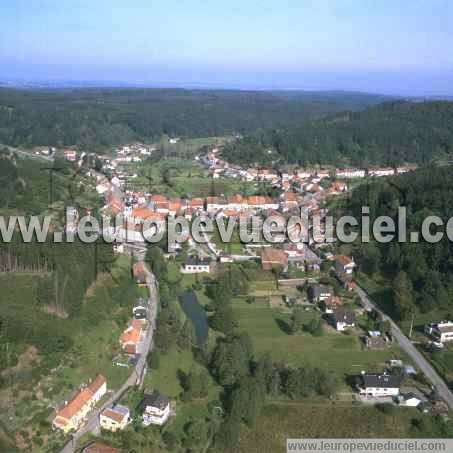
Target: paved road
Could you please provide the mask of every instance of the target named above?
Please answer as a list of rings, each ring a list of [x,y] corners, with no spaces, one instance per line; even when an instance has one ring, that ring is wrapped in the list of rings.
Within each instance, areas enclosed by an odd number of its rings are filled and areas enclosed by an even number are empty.
[[[391,326],[391,332],[393,336],[397,341],[400,346],[412,359],[418,367],[432,383],[435,387],[439,395],[448,405],[450,409],[453,409],[453,394],[445,383],[443,379],[439,376],[435,370],[425,358],[405,335],[392,319],[388,316],[370,299],[365,291],[361,287],[357,285],[356,290],[365,308],[374,309],[382,315],[383,319],[390,322]]]
[[[154,274],[147,269],[147,286],[149,291],[148,316],[149,327],[144,342],[144,347],[143,352],[132,373],[119,389],[113,393],[103,405],[91,413],[88,420],[85,425],[74,434],[72,441],[68,442],[60,453],[73,453],[78,439],[88,432],[95,433],[99,432],[99,414],[106,408],[117,402],[127,390],[143,380],[146,372],[146,358],[148,354],[152,349],[154,345],[153,340],[153,336],[156,324],[157,310],[157,283]]]

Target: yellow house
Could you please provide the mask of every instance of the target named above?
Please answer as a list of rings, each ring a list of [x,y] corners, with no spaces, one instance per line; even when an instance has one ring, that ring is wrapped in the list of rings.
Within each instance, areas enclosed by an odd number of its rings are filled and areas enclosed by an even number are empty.
[[[116,405],[115,407],[105,409],[100,415],[100,425],[103,429],[115,432],[119,430],[122,430],[126,427],[130,420],[130,412],[128,408],[120,405]]]
[[[77,430],[87,415],[106,392],[106,381],[104,377],[98,374],[93,381],[89,383],[89,385],[79,390],[77,394],[58,411],[53,421],[53,428],[62,430],[65,434],[72,430]]]

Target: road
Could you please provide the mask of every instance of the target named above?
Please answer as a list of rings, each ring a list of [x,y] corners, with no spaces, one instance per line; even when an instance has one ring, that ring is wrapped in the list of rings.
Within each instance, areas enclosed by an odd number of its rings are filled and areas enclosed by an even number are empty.
[[[72,440],[68,442],[60,453],[73,453],[77,441],[85,434],[89,432],[95,433],[99,431],[99,414],[106,408],[116,403],[129,388],[134,386],[143,379],[146,372],[146,359],[148,354],[152,349],[154,345],[153,340],[153,336],[156,324],[157,310],[157,283],[154,274],[146,268],[147,272],[147,287],[149,292],[148,313],[148,319],[149,325],[144,342],[144,349],[132,373],[119,389],[114,392],[105,403],[94,411],[90,413],[89,418],[83,427],[78,430],[73,436]]]
[[[417,366],[425,375],[429,379],[436,389],[440,397],[446,402],[450,409],[453,409],[453,395],[452,393],[444,381],[421,353],[416,348],[408,338],[404,334],[394,321],[388,316],[370,299],[365,291],[358,285],[356,287],[356,292],[360,298],[365,308],[373,309],[380,313],[383,319],[390,322],[391,326],[391,332],[393,336],[397,341],[400,346],[411,358]]]

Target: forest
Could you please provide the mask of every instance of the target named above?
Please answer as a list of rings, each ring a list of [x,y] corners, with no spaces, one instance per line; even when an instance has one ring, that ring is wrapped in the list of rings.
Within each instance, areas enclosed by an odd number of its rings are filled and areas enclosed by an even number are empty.
[[[453,153],[453,102],[439,101],[434,102],[392,101],[367,108],[366,110],[354,112],[344,112],[319,119],[304,122],[298,125],[288,125],[284,127],[257,131],[231,143],[224,148],[223,155],[226,160],[246,164],[291,164],[308,165],[323,164],[367,166],[371,164],[393,165],[404,163],[426,164],[436,159],[450,160]]]
[[[359,264],[359,270],[371,276],[381,274],[390,282],[392,290],[392,303],[391,310],[397,319],[405,319],[416,309],[426,313],[437,308],[449,309],[453,292],[453,243],[445,236],[440,242],[430,243],[421,239],[418,243],[406,241],[401,243],[395,238],[387,243],[380,243],[372,240],[368,243],[357,240],[354,244],[352,253]],[[448,219],[453,216],[453,170],[452,166],[438,167],[429,166],[411,173],[375,181],[359,186],[346,201],[341,210],[361,219],[362,206],[370,206],[370,225],[379,216],[389,216],[397,223],[398,206],[407,206],[407,234],[412,231],[421,232],[421,226],[424,219],[431,215],[439,216],[445,225],[437,229],[444,232]],[[434,234],[434,226],[430,231]]]
[[[61,147],[75,145],[84,150],[96,151],[136,140],[153,141],[164,135],[186,137],[202,137],[241,134],[261,128],[279,127],[284,125],[297,124],[306,119],[346,110],[356,110],[385,100],[384,96],[342,92],[269,92],[218,90],[150,89],[71,89],[49,90],[17,90],[0,88],[0,143],[13,146],[31,147],[40,145]]]

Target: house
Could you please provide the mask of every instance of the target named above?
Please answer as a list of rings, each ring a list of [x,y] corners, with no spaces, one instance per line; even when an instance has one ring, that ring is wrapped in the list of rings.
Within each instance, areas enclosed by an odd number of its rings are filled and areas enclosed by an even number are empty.
[[[355,313],[351,311],[342,308],[338,308],[333,311],[333,320],[337,331],[343,331],[351,327],[355,327],[356,321]]]
[[[379,397],[394,397],[399,395],[401,383],[402,383],[402,377],[398,375],[385,373],[381,374],[370,374],[363,372],[358,381],[357,388],[361,396],[374,398]]]
[[[130,412],[128,408],[120,405],[113,406],[115,407],[107,408],[101,412],[99,421],[102,429],[108,430],[114,432],[124,429],[130,421]]]
[[[278,209],[279,205],[271,198],[266,196],[251,196],[247,198],[247,207],[253,209],[258,209],[262,210],[269,209]]]
[[[370,349],[381,349],[385,348],[387,343],[383,337],[379,335],[380,336],[373,336],[369,335],[364,337],[365,345]]]
[[[426,324],[424,329],[426,334],[430,336],[438,342],[443,343],[453,341],[453,321],[444,320],[438,322]]]
[[[197,256],[189,256],[186,261],[181,268],[181,272],[186,274],[195,273],[208,273],[211,271],[210,266],[210,258],[201,258]]]
[[[319,284],[321,285],[313,285],[309,287],[308,293],[309,297],[312,302],[316,302],[323,301],[334,295],[333,290],[331,286],[325,285]]]
[[[335,173],[336,177],[339,178],[361,178],[365,177],[366,171],[365,169],[355,168],[346,168],[342,169],[337,169]]]
[[[397,399],[398,403],[402,406],[411,407],[416,407],[423,401],[417,397],[414,393],[406,393],[408,394],[403,394],[399,395]]]
[[[150,424],[163,425],[168,419],[170,415],[170,402],[168,398],[162,395],[155,391],[153,394],[145,394],[143,398],[138,407],[139,410],[142,415],[142,422],[144,426],[149,426]]]
[[[298,198],[297,194],[293,192],[286,192],[282,194],[282,206],[285,211],[296,207],[299,205]]]
[[[391,176],[395,174],[395,169],[391,167],[372,167],[368,169],[368,176],[377,177],[387,176]]]
[[[320,269],[321,259],[309,248],[307,244],[301,243],[285,243],[283,247],[288,256],[288,263],[295,263],[299,267],[304,267],[306,271],[312,270],[317,271]]]
[[[344,255],[340,255],[335,258],[335,270],[338,275],[340,275],[344,274],[348,275],[352,274],[356,266],[354,260]]]
[[[204,206],[204,200],[201,198],[194,198],[189,200],[189,207],[195,210],[203,210]]]
[[[324,313],[331,314],[342,306],[342,302],[340,298],[336,296],[332,295],[322,301],[322,305],[324,309]]]
[[[161,209],[167,209],[168,211],[168,199],[164,196],[159,194],[155,194],[150,197],[150,203],[152,207],[156,210]]]
[[[146,277],[147,279],[147,274],[145,266],[146,265],[142,262],[138,262],[133,264],[132,270],[134,279],[139,286],[145,286],[147,282]]]
[[[206,198],[206,210],[209,212],[214,212],[220,209],[223,209],[226,205],[226,200],[223,198],[216,196],[211,196]]]
[[[140,298],[135,302],[135,304],[132,310],[133,311],[134,319],[141,320],[147,320],[148,306],[146,299]]]
[[[82,448],[81,453],[120,453],[120,450],[103,443],[99,442],[91,442],[91,443],[83,447]]]
[[[95,405],[105,394],[107,390],[105,378],[102,375],[98,374],[88,385],[81,388],[69,402],[65,402],[64,406],[58,410],[52,424],[52,428],[61,430],[65,433],[78,429],[85,418]]]
[[[277,249],[270,247],[264,247],[261,254],[261,258],[262,266],[263,270],[268,270],[279,269],[285,271],[288,266],[288,257],[286,253],[282,250]]]
[[[77,152],[74,150],[70,149],[66,149],[65,151],[64,149],[64,155],[66,160],[73,162],[77,160]]]
[[[233,196],[229,196],[227,199],[227,203],[226,207],[227,209],[238,210],[246,209],[248,208],[248,204],[247,199],[245,199],[239,194],[237,194]]]
[[[142,331],[143,327],[143,322],[139,319],[134,319],[129,322],[128,327],[123,331],[120,337],[120,344],[122,349],[126,354],[133,355],[138,353],[138,348],[140,341]]]

